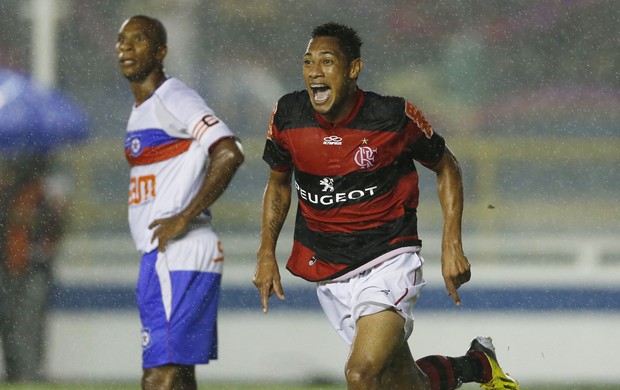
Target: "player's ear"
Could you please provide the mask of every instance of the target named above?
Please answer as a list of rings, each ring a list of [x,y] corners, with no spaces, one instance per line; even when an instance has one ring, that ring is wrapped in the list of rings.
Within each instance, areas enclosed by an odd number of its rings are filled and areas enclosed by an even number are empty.
[[[167,54],[168,49],[167,46],[161,46],[157,49],[156,54],[156,58],[159,62],[163,61],[163,60]]]
[[[360,57],[356,59],[352,60],[349,69],[349,78],[352,79],[357,79],[363,67],[363,62]]]

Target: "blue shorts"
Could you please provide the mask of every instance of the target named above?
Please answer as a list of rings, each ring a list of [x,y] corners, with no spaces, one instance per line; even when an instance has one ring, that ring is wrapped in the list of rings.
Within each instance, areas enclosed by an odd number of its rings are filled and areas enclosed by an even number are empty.
[[[211,359],[217,359],[217,310],[223,264],[223,251],[215,233],[209,228],[201,228],[190,232],[180,239],[172,241],[167,245],[165,252],[161,253],[156,250],[143,255],[137,285],[137,298],[142,326],[143,368],[155,367],[170,364],[188,365],[205,364]]]

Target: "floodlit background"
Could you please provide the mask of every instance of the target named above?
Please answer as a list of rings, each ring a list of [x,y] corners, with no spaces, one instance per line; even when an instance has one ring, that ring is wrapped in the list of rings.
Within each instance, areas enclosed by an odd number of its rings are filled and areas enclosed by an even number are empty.
[[[123,155],[124,127],[133,102],[127,81],[117,71],[114,47],[119,26],[129,15],[144,14],[160,18],[168,29],[169,52],[165,62],[167,72],[198,90],[216,112],[241,138],[248,158],[224,196],[213,209],[215,223],[227,254],[220,328],[220,360],[198,370],[203,379],[254,381],[339,381],[347,351],[322,316],[310,285],[286,276],[287,303],[275,304],[267,318],[260,313],[260,303],[251,283],[259,230],[261,199],[269,168],[260,160],[269,117],[275,101],[285,92],[302,89],[301,60],[313,26],[329,21],[343,22],[357,29],[363,40],[362,57],[366,63],[358,84],[364,89],[406,97],[423,111],[435,130],[444,136],[461,163],[465,181],[464,244],[473,267],[473,281],[462,289],[463,307],[455,310],[444,293],[439,269],[441,218],[433,175],[422,167],[419,221],[429,285],[421,297],[412,346],[416,356],[435,353],[460,355],[478,333],[494,335],[501,363],[523,383],[620,383],[616,364],[620,318],[620,8],[614,0],[502,1],[319,0],[311,1],[178,0],[88,1],[54,0],[0,1],[0,67],[30,74],[42,84],[54,86],[75,100],[88,115],[90,139],[57,152],[55,175],[68,199],[70,224],[55,265],[56,282],[48,337],[47,374],[55,380],[136,380],[140,374],[140,329],[132,293],[140,255],[131,246],[126,219],[128,168]],[[281,264],[289,253],[292,221],[290,217],[280,244]]]

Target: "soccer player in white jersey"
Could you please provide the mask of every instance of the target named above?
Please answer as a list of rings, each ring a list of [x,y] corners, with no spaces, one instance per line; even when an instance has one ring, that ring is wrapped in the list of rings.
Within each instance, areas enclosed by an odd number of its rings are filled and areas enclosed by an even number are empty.
[[[121,72],[129,81],[135,100],[128,123],[125,141],[125,154],[131,168],[128,205],[131,234],[138,250],[143,253],[137,285],[137,298],[142,324],[143,368],[142,389],[196,389],[195,366],[217,358],[217,339],[216,322],[223,256],[223,251],[217,237],[211,228],[209,208],[224,191],[244,159],[240,145],[230,129],[219,119],[198,94],[180,81],[164,74],[163,61],[167,53],[166,30],[160,21],[140,14],[127,19],[121,26],[116,43],[116,53]]]

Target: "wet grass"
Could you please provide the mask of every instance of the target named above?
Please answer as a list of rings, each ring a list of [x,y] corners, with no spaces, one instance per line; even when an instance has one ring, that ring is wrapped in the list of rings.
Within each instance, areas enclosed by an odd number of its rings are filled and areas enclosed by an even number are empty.
[[[61,383],[55,382],[31,384],[8,384],[0,382],[0,390],[140,390],[139,385],[134,383],[129,384],[115,383]],[[198,389],[205,390],[345,390],[346,386],[344,385],[318,384],[314,385],[292,384],[246,384],[226,383],[224,384],[200,384]],[[524,390],[606,390],[619,389],[615,386],[579,385],[545,386],[528,385]],[[480,388],[476,385],[472,384],[462,386],[460,390],[475,389]]]
[[[6,384],[0,383],[0,390],[140,390],[139,384],[97,383],[48,383],[26,384]],[[223,384],[200,384],[198,389],[211,390],[342,390],[345,388],[341,385],[308,385],[286,384],[246,384],[227,383]]]

